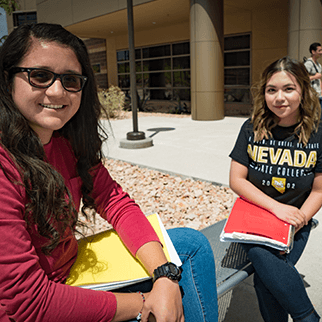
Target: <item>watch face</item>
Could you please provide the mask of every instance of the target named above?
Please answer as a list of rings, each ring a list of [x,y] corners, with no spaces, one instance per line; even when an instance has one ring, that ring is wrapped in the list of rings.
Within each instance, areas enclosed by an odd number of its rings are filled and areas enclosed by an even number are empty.
[[[170,272],[175,275],[179,274],[178,273],[178,270],[176,266],[171,263],[169,265]]]
[[[169,263],[168,266],[170,274],[170,276],[168,276],[170,279],[177,280],[180,278],[181,273],[177,266],[172,263]]]

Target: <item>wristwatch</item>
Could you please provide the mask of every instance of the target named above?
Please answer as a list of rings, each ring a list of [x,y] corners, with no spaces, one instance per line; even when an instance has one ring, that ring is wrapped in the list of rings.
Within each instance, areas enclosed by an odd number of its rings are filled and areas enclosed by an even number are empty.
[[[181,277],[181,268],[180,268],[176,265],[173,263],[169,262],[160,266],[154,270],[152,278],[153,284],[158,278],[162,277],[166,277],[170,279],[171,280],[179,281]]]

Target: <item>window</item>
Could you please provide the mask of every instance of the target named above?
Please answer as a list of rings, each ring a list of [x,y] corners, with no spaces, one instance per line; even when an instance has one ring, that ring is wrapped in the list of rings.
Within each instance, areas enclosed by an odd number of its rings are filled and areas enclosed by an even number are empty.
[[[237,102],[250,103],[251,64],[251,53],[250,34],[239,35],[225,36],[224,43],[224,77],[225,99],[226,102]]]
[[[190,42],[166,44],[163,45],[139,48],[135,49],[136,75],[136,84],[139,95],[152,100],[175,100],[177,99],[190,101],[191,94],[190,87]],[[129,50],[117,51],[118,77],[119,87],[126,91],[130,89],[130,77],[129,54]]]
[[[150,47],[136,48],[135,52],[136,74],[136,84],[139,93],[152,100],[170,100],[177,99],[190,101],[191,97],[190,80],[190,42],[182,42]],[[224,76],[225,102],[237,102],[250,103],[251,65],[251,43],[250,34],[244,34],[240,35],[235,35],[225,36],[224,45]],[[129,54],[128,50],[117,51],[118,77],[119,87],[126,91],[130,90],[130,77]]]
[[[21,12],[17,13],[13,13],[13,19],[14,27],[17,27],[24,24],[31,23],[37,23],[37,13],[35,12]]]

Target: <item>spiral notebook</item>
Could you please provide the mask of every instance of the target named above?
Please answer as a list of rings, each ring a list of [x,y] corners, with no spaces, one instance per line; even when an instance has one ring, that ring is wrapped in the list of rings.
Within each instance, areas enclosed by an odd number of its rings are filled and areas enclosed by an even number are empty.
[[[234,242],[260,244],[268,246],[283,251],[288,252],[292,249],[295,230],[293,226],[281,220],[269,211],[242,198],[237,198],[225,225],[221,233],[220,238],[221,242]]]

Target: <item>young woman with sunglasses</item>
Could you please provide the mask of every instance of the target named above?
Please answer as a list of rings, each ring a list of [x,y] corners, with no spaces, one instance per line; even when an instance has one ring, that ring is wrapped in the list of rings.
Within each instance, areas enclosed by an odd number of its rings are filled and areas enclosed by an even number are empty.
[[[86,48],[83,42],[60,26],[52,24],[35,24],[20,26],[9,35],[0,52],[0,318],[1,322],[17,321],[30,322],[34,321],[85,322],[138,320],[147,321],[155,318],[158,322],[218,321],[215,267],[212,250],[207,240],[200,232],[185,228],[169,230],[169,234],[183,263],[181,275],[178,271],[172,279],[158,267],[169,268],[159,240],[143,213],[135,203],[110,176],[107,170],[102,164],[101,148],[104,130],[99,127],[99,120],[102,108],[97,97],[97,88]],[[74,235],[81,198],[83,202],[82,212],[93,209],[112,224],[133,255],[140,259],[149,273],[157,278],[153,284],[149,281],[123,293],[94,291],[70,286],[64,284],[77,255],[77,242]]]

